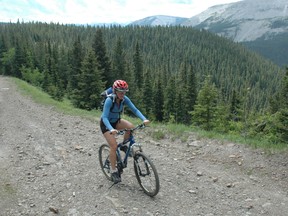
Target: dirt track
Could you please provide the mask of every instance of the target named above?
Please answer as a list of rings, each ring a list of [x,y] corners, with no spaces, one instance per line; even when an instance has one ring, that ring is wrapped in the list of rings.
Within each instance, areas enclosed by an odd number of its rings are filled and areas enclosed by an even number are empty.
[[[10,79],[0,76],[0,215],[6,216],[25,215],[33,216],[52,215],[86,216],[93,215],[163,215],[192,216],[196,215],[207,216],[238,216],[259,215],[284,216],[288,215],[288,167],[287,154],[277,154],[267,155],[260,150],[255,150],[234,143],[222,143],[216,140],[198,139],[196,134],[191,133],[187,142],[183,143],[179,140],[164,139],[159,141],[153,141],[149,136],[151,128],[136,134],[143,145],[145,152],[153,159],[160,176],[161,189],[156,197],[150,198],[141,191],[134,175],[131,160],[122,177],[122,183],[109,188],[113,184],[106,180],[100,169],[98,161],[98,147],[105,142],[99,130],[98,119],[92,121],[55,112],[54,108],[36,104],[27,97],[20,94]]]

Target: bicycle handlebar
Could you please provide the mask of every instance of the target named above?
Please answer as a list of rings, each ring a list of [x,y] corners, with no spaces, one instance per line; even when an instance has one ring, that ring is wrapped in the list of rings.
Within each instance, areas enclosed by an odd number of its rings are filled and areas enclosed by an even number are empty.
[[[125,135],[123,134],[127,131],[131,131],[132,132],[138,129],[142,129],[146,127],[147,126],[143,123],[141,124],[140,124],[133,128],[129,129],[124,129],[120,130],[115,134],[120,135]]]

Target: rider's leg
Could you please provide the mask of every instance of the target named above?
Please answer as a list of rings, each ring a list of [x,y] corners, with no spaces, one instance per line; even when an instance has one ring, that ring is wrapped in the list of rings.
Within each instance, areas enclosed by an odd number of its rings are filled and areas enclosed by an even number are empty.
[[[104,133],[104,136],[106,140],[110,147],[110,160],[112,172],[116,170],[116,157],[117,143],[116,139],[114,135],[110,134],[110,131],[108,131]]]
[[[134,125],[130,122],[124,119],[122,119],[117,123],[116,128],[117,130],[126,129],[130,129],[134,127]],[[124,140],[125,140],[129,138],[130,134],[130,133],[128,130],[126,133],[125,131]]]

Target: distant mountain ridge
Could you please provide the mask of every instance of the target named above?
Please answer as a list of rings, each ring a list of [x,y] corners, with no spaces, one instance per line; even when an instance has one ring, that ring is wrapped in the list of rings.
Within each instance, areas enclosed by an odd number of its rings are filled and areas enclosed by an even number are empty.
[[[146,26],[169,25],[193,26],[192,27],[205,29],[226,37],[238,42],[251,41],[255,40],[265,35],[268,40],[269,35],[274,36],[288,31],[288,0],[243,0],[238,2],[214,6],[199,14],[190,18],[176,17],[161,15],[147,17],[130,23],[130,25],[144,25]]]
[[[164,26],[171,25],[189,26],[200,29],[204,29],[230,39],[236,42],[240,42],[249,48],[272,60],[279,65],[288,65],[288,0],[243,0],[242,1],[226,4],[218,5],[211,7],[199,14],[190,18],[173,17],[165,16],[155,16],[149,17],[130,23],[130,25],[143,25],[147,26],[166,25]]]
[[[159,25],[164,26],[168,26],[173,25],[171,26],[180,25],[183,23],[187,20],[187,18],[170,16],[160,15],[155,15],[157,16],[153,16],[147,17],[143,19],[136,21],[135,20],[132,24],[131,22],[130,25],[150,26],[157,26]]]

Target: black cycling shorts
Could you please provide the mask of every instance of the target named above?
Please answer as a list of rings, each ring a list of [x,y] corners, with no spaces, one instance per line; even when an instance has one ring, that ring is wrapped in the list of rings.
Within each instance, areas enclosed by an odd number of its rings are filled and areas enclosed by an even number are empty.
[[[103,134],[108,131],[109,131],[109,128],[108,130],[104,123],[102,119],[102,117],[100,121],[100,126],[102,133]],[[111,126],[116,129],[116,127],[117,123],[121,120],[119,118],[115,123],[111,123],[110,121]]]

